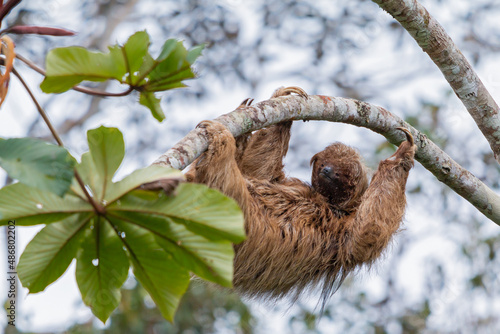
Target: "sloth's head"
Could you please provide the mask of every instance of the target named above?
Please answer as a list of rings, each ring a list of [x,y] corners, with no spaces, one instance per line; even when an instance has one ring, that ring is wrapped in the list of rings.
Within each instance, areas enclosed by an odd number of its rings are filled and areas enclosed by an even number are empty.
[[[338,209],[350,212],[360,205],[362,195],[366,190],[368,186],[368,180],[366,168],[362,162],[362,158],[358,152],[353,148],[341,143],[335,143],[330,145],[320,152],[313,156],[310,163],[313,167],[311,180],[312,186],[317,192],[326,197],[332,206]]]

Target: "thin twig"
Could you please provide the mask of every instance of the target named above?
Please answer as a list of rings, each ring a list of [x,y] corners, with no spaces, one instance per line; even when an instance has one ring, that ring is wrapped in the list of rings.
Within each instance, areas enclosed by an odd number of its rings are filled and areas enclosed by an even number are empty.
[[[129,86],[129,88],[123,92],[117,93],[103,92],[79,86],[74,86],[76,87],[71,88],[76,91],[90,95],[105,97],[120,97],[128,95],[134,90],[134,86]]]
[[[4,5],[0,8],[0,24],[4,18],[13,8],[19,4],[22,0],[10,0]]]
[[[63,143],[57,132],[50,121],[46,113],[39,103],[36,98],[27,84],[15,68],[12,68],[12,72],[19,80],[23,86],[30,96],[32,100],[36,106],[39,113],[44,120],[54,138],[59,146],[64,147]],[[105,208],[95,201],[88,191],[81,177],[76,169],[74,171],[75,177],[90,204],[91,204],[96,212],[101,215],[105,215]]]
[[[62,141],[52,124],[44,110],[39,103],[36,98],[27,84],[14,67],[13,69],[12,67],[12,73],[17,77],[28,93],[36,106],[37,109],[39,113],[48,127],[52,135],[56,141],[59,146],[64,146]]]
[[[106,97],[119,97],[128,95],[134,90],[134,86],[129,86],[129,88],[123,92],[117,93],[104,92],[95,90],[89,88],[78,86],[71,88],[76,91],[90,95]],[[46,77],[46,71],[31,61],[24,57],[16,53],[16,57],[28,66],[37,72]]]

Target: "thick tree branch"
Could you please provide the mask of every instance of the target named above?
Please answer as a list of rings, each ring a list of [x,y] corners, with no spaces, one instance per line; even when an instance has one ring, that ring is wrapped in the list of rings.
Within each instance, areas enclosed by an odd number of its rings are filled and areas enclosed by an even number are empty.
[[[497,161],[500,162],[500,109],[467,60],[441,25],[428,12],[424,7],[415,0],[372,0],[392,16],[405,28],[440,69],[458,97],[463,103],[488,141]]]
[[[322,120],[346,123],[367,128],[384,136],[392,143],[398,145],[404,140],[404,134],[395,128],[402,126],[410,129],[418,146],[416,158],[420,163],[441,181],[467,200],[492,221],[500,225],[500,197],[472,174],[457,163],[423,134],[383,108],[367,103],[345,98],[337,98],[318,95],[306,99],[296,96],[282,97],[261,102],[249,107],[238,109],[215,119],[224,124],[235,136],[252,131],[286,120]],[[207,148],[207,139],[203,129],[194,129],[172,148],[154,162],[156,164],[171,166],[178,169],[183,169],[188,165]]]

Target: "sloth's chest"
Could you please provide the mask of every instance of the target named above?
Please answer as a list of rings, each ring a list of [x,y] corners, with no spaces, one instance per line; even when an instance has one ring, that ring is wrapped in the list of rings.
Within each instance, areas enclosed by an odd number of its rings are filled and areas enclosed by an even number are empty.
[[[287,228],[295,226],[307,226],[326,227],[330,226],[332,221],[335,221],[335,214],[325,202],[306,189],[297,188],[291,189],[289,187],[281,185],[264,185],[255,188],[251,191],[255,207],[270,224],[283,228]]]

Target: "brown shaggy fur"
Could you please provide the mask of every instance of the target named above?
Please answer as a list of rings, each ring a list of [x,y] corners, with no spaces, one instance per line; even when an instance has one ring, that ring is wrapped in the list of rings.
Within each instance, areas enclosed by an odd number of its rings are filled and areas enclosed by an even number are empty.
[[[319,286],[322,290],[323,305],[350,272],[363,264],[369,264],[378,258],[400,226],[405,210],[405,186],[409,171],[413,165],[413,159],[416,147],[411,140],[402,143],[396,153],[388,159],[381,162],[369,186],[366,170],[357,151],[341,143],[332,144],[311,158],[313,168],[311,185],[294,178],[285,178],[282,160],[288,150],[291,122],[284,122],[235,139],[223,125],[214,121],[204,121],[198,126],[205,129],[210,141],[208,149],[192,166],[188,176],[191,181],[206,184],[221,191],[238,202],[245,216],[246,241],[235,246],[234,273],[233,283],[236,290],[246,296],[275,300],[287,295],[295,299],[304,291]],[[287,94],[299,91],[290,88],[277,91],[274,96]]]

